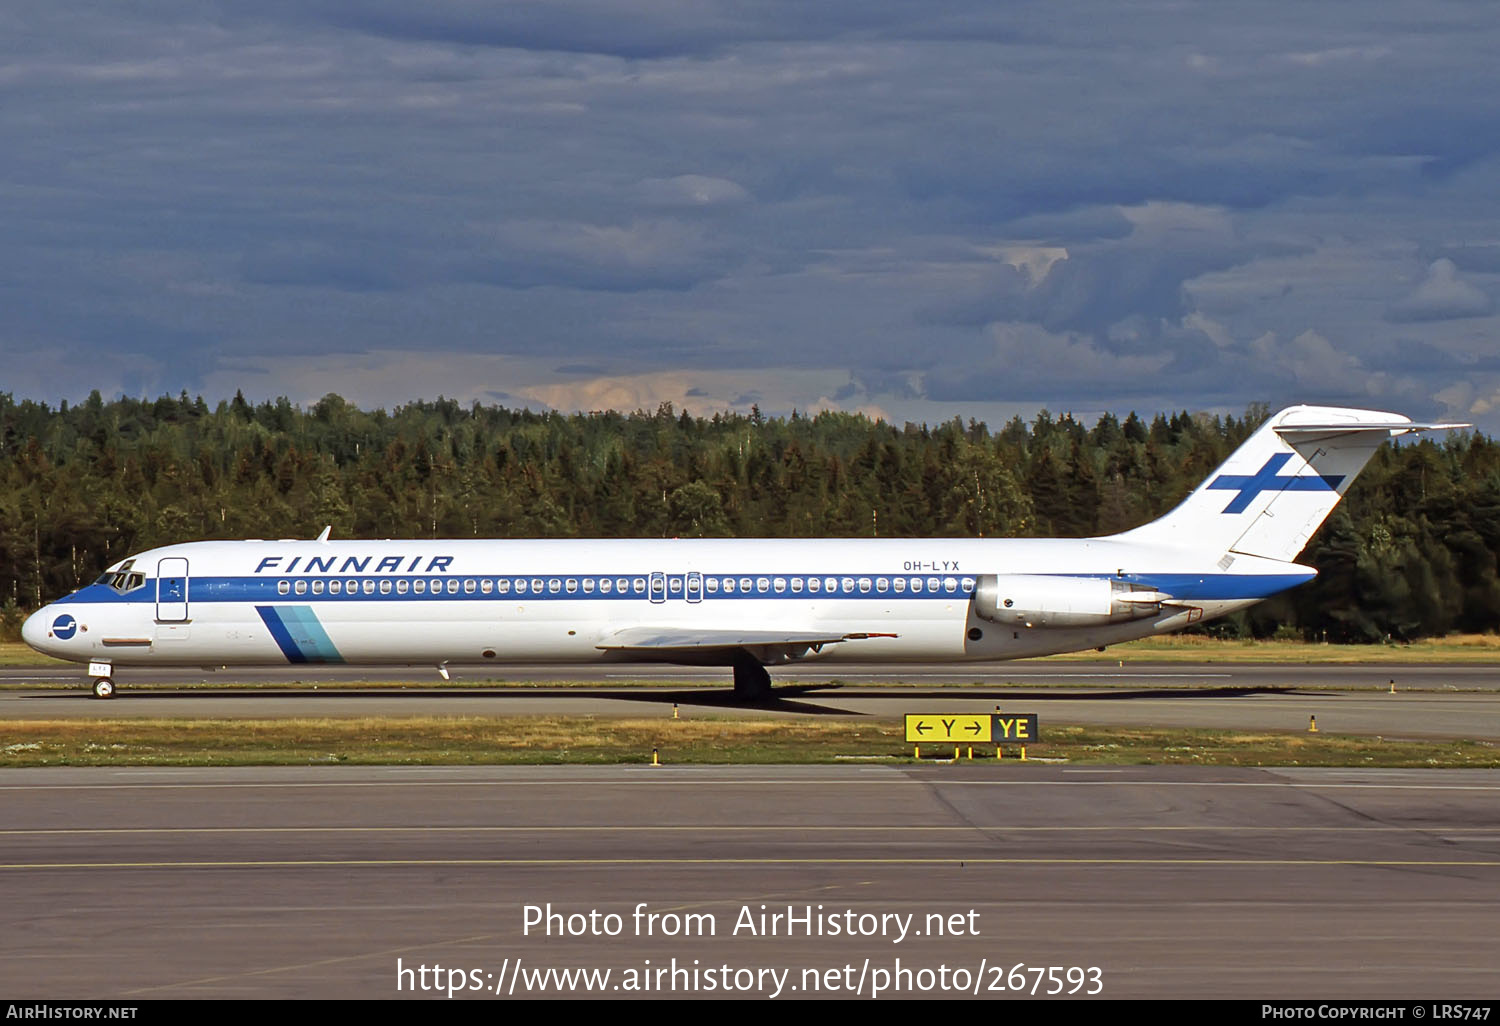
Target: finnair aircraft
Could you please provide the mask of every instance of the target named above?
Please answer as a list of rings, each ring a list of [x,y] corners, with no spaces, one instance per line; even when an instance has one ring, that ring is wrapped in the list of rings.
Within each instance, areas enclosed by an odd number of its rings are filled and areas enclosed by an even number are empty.
[[[1274,415],[1180,505],[1161,519],[1117,535],[1086,539],[558,540],[331,541],[327,530],[316,540],[201,541],[147,550],[115,564],[97,581],[39,610],[23,625],[25,642],[45,654],[88,664],[95,697],[113,697],[115,668],[264,666],[290,664],[433,665],[446,677],[449,665],[641,662],[731,666],[736,696],[753,701],[770,695],[769,666],[803,661],[942,662],[1004,660],[1092,648],[1172,631],[1233,612],[1315,577],[1315,569],[1293,562],[1380,444],[1392,436],[1468,425],[1419,423],[1385,412],[1299,405]]]

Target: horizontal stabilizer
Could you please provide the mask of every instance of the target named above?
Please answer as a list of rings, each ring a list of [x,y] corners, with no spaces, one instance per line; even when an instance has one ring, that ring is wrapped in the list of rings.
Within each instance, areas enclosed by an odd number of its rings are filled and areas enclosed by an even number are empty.
[[[1353,433],[1383,432],[1392,437],[1424,431],[1465,429],[1473,426],[1467,423],[1418,423],[1403,421],[1364,423],[1289,424],[1276,426],[1272,429],[1279,435],[1296,437],[1300,440],[1316,436],[1326,436],[1330,438]]]

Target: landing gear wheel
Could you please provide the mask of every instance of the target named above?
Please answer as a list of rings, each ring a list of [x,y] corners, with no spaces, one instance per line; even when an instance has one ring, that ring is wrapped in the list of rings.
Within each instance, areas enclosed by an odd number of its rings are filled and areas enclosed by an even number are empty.
[[[115,686],[112,680],[107,677],[102,677],[93,679],[92,686],[93,696],[97,699],[112,699],[115,695]]]

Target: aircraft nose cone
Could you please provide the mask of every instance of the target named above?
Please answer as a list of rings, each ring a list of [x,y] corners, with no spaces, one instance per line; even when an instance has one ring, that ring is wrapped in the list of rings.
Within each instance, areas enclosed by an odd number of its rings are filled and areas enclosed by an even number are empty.
[[[57,614],[52,606],[45,606],[27,618],[22,627],[22,637],[26,644],[39,651],[46,652],[52,645],[53,639],[49,638],[49,632]]]

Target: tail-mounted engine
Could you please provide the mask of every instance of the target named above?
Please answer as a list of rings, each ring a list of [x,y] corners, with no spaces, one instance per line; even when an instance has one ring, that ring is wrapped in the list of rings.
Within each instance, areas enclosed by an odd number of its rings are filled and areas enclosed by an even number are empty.
[[[972,597],[974,613],[983,619],[1008,626],[1037,627],[1090,627],[1127,622],[1156,616],[1170,596],[1153,588],[1113,579],[1018,574],[1014,575],[982,575],[977,578]]]

